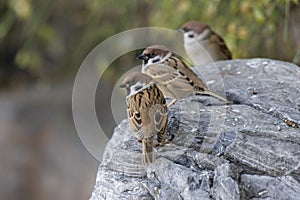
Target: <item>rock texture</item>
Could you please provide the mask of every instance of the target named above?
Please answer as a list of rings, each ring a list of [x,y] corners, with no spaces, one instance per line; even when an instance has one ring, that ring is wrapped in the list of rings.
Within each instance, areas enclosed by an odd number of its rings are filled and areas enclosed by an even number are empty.
[[[253,59],[218,62],[217,65],[223,79],[227,97],[232,100],[233,104],[226,104],[210,97],[195,96],[180,100],[169,111],[168,137],[175,136],[172,142],[166,145],[156,148],[157,162],[147,166],[141,165],[141,145],[130,131],[127,120],[123,121],[115,130],[111,139],[107,145],[103,160],[100,165],[93,194],[90,200],[103,199],[169,199],[173,200],[182,199],[225,199],[300,199],[300,133],[299,129],[300,123],[300,68],[295,65],[283,62],[265,59]],[[212,75],[209,87],[216,92],[220,88],[216,85]]]

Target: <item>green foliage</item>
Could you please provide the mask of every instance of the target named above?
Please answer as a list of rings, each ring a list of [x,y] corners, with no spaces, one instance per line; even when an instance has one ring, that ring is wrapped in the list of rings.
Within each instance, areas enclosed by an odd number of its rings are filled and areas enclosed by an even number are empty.
[[[26,71],[33,77],[37,77],[41,80],[55,80],[68,75],[73,76],[86,55],[99,43],[109,37],[120,32],[136,27],[153,26],[177,29],[185,22],[189,20],[198,20],[208,24],[218,33],[224,37],[235,58],[266,57],[291,61],[295,56],[300,44],[296,44],[290,37],[290,11],[295,7],[299,12],[299,1],[295,0],[245,0],[241,1],[237,0],[226,1],[218,0],[188,0],[158,1],[150,0],[142,1],[136,0],[128,1],[112,0],[108,1],[90,0],[85,1],[79,0],[42,1],[38,0],[1,0],[0,5],[0,61],[1,65],[0,72],[0,79],[6,76],[8,71]],[[121,61],[116,61],[108,76],[117,73]],[[133,57],[122,58],[122,63],[126,62],[130,63]],[[284,54],[279,50],[284,46]],[[8,75],[13,76],[14,72]]]

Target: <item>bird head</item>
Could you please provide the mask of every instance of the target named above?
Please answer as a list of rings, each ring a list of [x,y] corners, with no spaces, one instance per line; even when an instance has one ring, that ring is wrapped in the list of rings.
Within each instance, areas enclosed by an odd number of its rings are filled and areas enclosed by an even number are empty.
[[[198,39],[202,40],[205,38],[206,38],[210,31],[210,27],[208,25],[200,23],[201,22],[195,21],[189,21],[182,25],[182,26],[178,31],[184,34],[184,40],[186,41],[195,40],[193,39]]]
[[[130,95],[134,94],[143,88],[152,81],[152,78],[148,75],[143,73],[137,72],[131,72],[133,73],[129,73],[124,79],[121,85],[120,86],[121,88],[125,88],[127,93],[127,96]]]
[[[170,53],[170,52],[165,46],[161,45],[151,45],[144,50],[142,54],[138,56],[138,59],[143,60],[143,66],[145,66],[153,64],[158,64],[162,62]]]

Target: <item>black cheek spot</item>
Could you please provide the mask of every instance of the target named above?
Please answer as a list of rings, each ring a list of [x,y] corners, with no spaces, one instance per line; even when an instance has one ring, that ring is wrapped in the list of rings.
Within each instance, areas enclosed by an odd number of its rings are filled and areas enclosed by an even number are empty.
[[[135,86],[135,90],[137,91],[143,88],[141,87],[143,86]]]
[[[194,35],[193,34],[189,34],[188,37],[190,38],[194,38]]]
[[[158,58],[154,60],[151,62],[155,63],[159,61],[161,59]]]

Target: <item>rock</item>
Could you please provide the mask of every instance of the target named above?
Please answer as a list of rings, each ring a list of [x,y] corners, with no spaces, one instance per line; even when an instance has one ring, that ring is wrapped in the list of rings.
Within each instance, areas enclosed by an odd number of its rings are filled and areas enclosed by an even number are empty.
[[[214,174],[214,179],[213,184],[214,182],[213,189],[215,199],[240,199],[240,194],[237,181],[236,182],[237,176],[236,178],[237,173],[233,171],[230,165],[228,164],[224,164],[220,166],[218,166],[215,170]]]
[[[289,185],[285,183],[285,179],[293,179],[293,178],[289,176],[285,177],[279,177],[281,178],[260,175],[256,175],[244,174],[245,175],[241,175],[241,185],[243,188],[245,193],[243,198],[246,199],[250,199],[248,198],[255,199],[299,199],[300,191],[299,182],[294,180],[294,185]],[[273,192],[276,191],[278,192]]]
[[[283,62],[265,59],[253,59],[216,62],[217,66],[222,76],[227,97],[235,103],[226,104],[211,97],[201,96],[195,96],[183,99],[177,102],[175,106],[171,107],[168,114],[169,120],[167,137],[176,136],[169,144],[156,148],[157,163],[145,166],[141,164],[141,146],[129,129],[127,119],[117,126],[112,137],[107,145],[102,162],[99,167],[96,184],[90,200],[108,199],[214,199],[300,199],[300,133],[299,129],[300,121],[300,68],[295,65]],[[219,91],[213,80],[209,86],[214,91]],[[197,73],[203,69],[193,68]],[[209,73],[209,66],[204,69]]]

